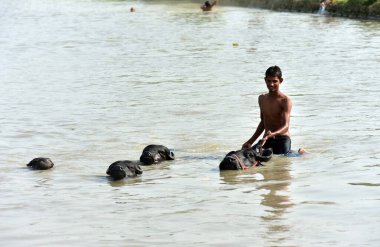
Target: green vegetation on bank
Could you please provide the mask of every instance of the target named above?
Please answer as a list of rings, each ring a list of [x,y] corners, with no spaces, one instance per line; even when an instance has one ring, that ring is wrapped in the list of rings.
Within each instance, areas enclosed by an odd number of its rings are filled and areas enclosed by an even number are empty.
[[[358,18],[365,18],[380,19],[380,0],[336,0],[326,6],[326,10],[333,15],[340,16]]]
[[[325,0],[327,13],[333,16],[337,16],[355,18],[361,18],[380,19],[380,0]],[[315,13],[319,11],[320,7],[321,0],[220,0],[220,3],[226,5],[230,5],[247,6],[263,8],[275,10],[282,10],[302,12],[313,12]]]

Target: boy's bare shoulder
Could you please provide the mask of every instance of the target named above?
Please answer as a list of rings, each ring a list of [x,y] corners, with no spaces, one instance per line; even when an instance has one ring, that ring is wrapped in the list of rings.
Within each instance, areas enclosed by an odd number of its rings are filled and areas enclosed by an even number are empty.
[[[258,97],[259,100],[265,98],[265,96],[268,94],[266,93],[262,93],[264,94],[260,94]]]
[[[282,100],[285,102],[291,102],[291,101],[290,97],[284,94],[282,96]]]
[[[288,96],[284,94],[283,95],[280,100],[281,100],[281,104],[285,107],[287,106],[288,107],[292,107],[292,102],[289,96]]]
[[[258,97],[258,101],[260,105],[261,103],[264,99],[266,95],[267,94],[260,94]]]

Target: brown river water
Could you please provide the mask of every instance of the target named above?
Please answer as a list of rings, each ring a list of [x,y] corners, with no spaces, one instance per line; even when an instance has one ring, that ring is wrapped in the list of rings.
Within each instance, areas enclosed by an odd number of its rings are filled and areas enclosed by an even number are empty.
[[[2,246],[377,246],[380,241],[380,123],[380,22],[327,17],[314,14],[275,12],[250,8],[218,6],[210,13],[201,13],[199,4],[176,1],[144,2],[139,1],[65,0],[2,0],[0,6],[0,241]],[[293,99],[291,129],[293,150],[303,146],[310,154],[294,158],[276,156],[263,167],[242,171],[219,172],[218,165],[227,152],[239,149],[257,127],[259,114],[257,96],[265,91],[264,72],[270,65],[280,65],[285,80],[280,89]],[[121,159],[137,160],[147,144],[162,144],[173,150],[177,160],[143,168],[142,176],[114,182],[108,179],[105,173],[110,163]],[[56,166],[46,171],[31,171],[24,166],[32,159],[39,156],[50,157]],[[128,12],[133,5],[137,12]]]

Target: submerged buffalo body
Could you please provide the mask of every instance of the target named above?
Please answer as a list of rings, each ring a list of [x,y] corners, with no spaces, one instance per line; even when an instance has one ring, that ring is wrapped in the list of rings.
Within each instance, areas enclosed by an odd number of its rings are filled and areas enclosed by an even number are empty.
[[[171,151],[166,147],[162,145],[148,145],[148,146],[144,148],[142,153],[140,157],[140,161],[145,165],[151,165],[166,160],[174,160],[175,156],[173,152]]]
[[[122,161],[117,161],[111,164],[108,169],[106,173],[112,177],[113,179],[117,180],[125,178],[126,176],[131,177],[136,176],[143,173],[141,172],[143,172],[140,166],[140,162],[125,160],[120,160]]]
[[[55,165],[54,164],[49,158],[38,157],[40,158],[35,158],[28,163],[27,166],[33,169],[38,170],[46,170],[51,168]]]
[[[122,160],[112,163],[109,167],[106,173],[116,180],[122,179],[126,177],[131,177],[139,175],[143,173],[143,171],[140,166],[143,165],[149,165],[160,162],[166,160],[175,160],[174,154],[166,147],[162,145],[147,145],[143,150],[139,161]]]
[[[256,166],[262,166],[261,162],[266,162],[270,160],[273,152],[271,149],[267,149],[263,150],[260,153],[257,149],[249,148],[251,149],[247,149],[234,151],[229,152],[220,163],[219,168],[221,170],[240,170],[245,169]]]

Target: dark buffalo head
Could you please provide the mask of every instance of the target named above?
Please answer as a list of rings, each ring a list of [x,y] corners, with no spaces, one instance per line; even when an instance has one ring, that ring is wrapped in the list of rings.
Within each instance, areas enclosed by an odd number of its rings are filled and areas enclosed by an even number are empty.
[[[112,177],[113,179],[117,180],[125,178],[127,176],[131,177],[134,176],[141,174],[143,172],[139,164],[139,162],[136,162],[125,160],[121,161],[117,161],[111,164],[108,169],[106,173]]]
[[[35,158],[28,163],[27,166],[33,168],[31,169],[42,170],[46,170],[51,168],[55,165],[54,164],[49,158],[38,157],[40,158]]]
[[[232,151],[227,154],[220,164],[219,167],[220,170],[237,170],[244,169],[244,167],[249,167],[255,164],[255,152],[251,149],[246,149],[244,150]]]
[[[260,152],[257,150],[251,148],[249,149],[233,151],[232,151],[227,154],[220,164],[219,167],[220,170],[239,170],[248,168],[254,166],[258,166],[263,165],[259,162],[265,162],[269,161],[273,153],[271,149],[267,149],[263,150]]]
[[[167,147],[160,145],[148,145],[148,146],[144,148],[142,153],[140,157],[140,161],[145,165],[150,165],[156,163],[158,163],[165,160],[174,160],[175,156],[173,152],[168,149]]]

